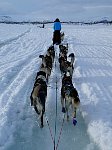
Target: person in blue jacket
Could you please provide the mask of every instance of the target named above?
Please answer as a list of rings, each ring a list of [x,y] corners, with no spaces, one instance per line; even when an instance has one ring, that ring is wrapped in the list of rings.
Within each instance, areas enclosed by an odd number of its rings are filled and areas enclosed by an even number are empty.
[[[53,45],[56,44],[60,44],[61,42],[60,32],[61,30],[61,24],[59,19],[57,18],[54,22],[54,28],[53,41]]]

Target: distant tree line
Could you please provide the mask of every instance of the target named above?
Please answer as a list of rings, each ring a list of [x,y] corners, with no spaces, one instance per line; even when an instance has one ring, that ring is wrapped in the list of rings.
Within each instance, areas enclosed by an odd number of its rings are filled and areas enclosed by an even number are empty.
[[[36,22],[24,21],[20,22],[16,21],[0,21],[0,23],[11,24],[34,24],[32,25],[40,24],[44,24],[53,23],[50,21],[45,22],[35,21]]]
[[[53,23],[53,21],[20,21],[22,22],[16,21],[0,21],[0,23],[11,24],[22,24],[20,25],[27,24],[31,24],[35,25],[40,24],[46,24]],[[86,24],[86,25],[99,24],[112,24],[112,21],[104,20],[100,20],[102,21],[98,21],[86,22],[80,22],[68,21],[60,22],[63,23],[68,24],[72,24],[79,25],[77,24],[81,25]]]

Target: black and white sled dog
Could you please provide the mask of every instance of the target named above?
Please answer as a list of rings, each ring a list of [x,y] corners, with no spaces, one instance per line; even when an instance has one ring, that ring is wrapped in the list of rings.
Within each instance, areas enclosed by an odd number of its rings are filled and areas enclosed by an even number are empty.
[[[47,51],[47,53],[44,57],[44,55],[41,55],[38,57],[42,59],[42,65],[40,67],[40,71],[44,71],[46,74],[47,82],[49,78],[49,76],[50,76],[53,64],[55,55],[54,46],[50,46]]]
[[[71,55],[70,53],[68,57],[72,60],[68,61],[67,62],[67,72],[69,72],[72,79],[74,69],[74,65],[75,57],[74,53],[71,53]]]
[[[69,120],[69,110],[71,105],[72,111],[73,119],[73,123],[75,126],[77,122],[76,119],[76,111],[79,106],[80,102],[80,101],[77,90],[76,89],[73,85],[72,83],[72,79],[71,79],[70,75],[68,76],[65,74],[62,80],[61,96],[62,112],[67,114],[67,120]]]
[[[31,106],[34,106],[34,108],[36,112],[39,116],[39,117],[41,120],[41,127],[43,127],[43,116],[45,112],[45,105],[47,94],[47,87],[46,80],[46,76],[45,72],[41,71],[40,70],[37,74],[33,89],[31,93],[30,100],[31,98]]]

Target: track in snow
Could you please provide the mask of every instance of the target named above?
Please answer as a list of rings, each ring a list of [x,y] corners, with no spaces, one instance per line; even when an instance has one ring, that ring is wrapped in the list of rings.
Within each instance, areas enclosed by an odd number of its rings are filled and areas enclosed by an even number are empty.
[[[52,32],[46,29],[42,33],[42,29],[38,31],[36,27],[32,27],[30,31],[22,36],[1,47],[1,53],[2,57],[1,64],[0,76],[4,85],[2,86],[0,90],[3,93],[0,96],[0,101],[2,108],[0,119],[3,120],[3,131],[1,132],[4,137],[0,144],[1,148],[3,148],[4,143],[8,145],[5,148],[5,150],[48,150],[53,150],[53,144],[49,130],[48,126],[45,120],[44,121],[45,125],[43,129],[39,129],[37,116],[35,112],[30,105],[30,99],[29,99],[31,91],[33,87],[34,80],[37,72],[40,65],[41,60],[38,58],[39,54],[45,53],[50,42],[51,38]],[[88,136],[87,127],[85,122],[80,111],[77,112],[77,118],[78,124],[74,127],[71,120],[68,122],[65,120],[59,145],[58,149],[61,150],[94,150],[98,150],[97,146],[93,142]],[[94,61],[98,61],[98,64],[102,63],[101,59],[105,60],[105,56],[109,58],[108,53],[109,49],[102,54],[102,56],[100,51],[99,54],[102,59],[96,58],[97,56],[94,51],[97,47],[87,49],[89,45],[83,43],[81,48],[81,43],[74,43],[74,36],[69,39],[69,37],[66,41],[68,40],[71,50],[73,51],[75,46],[77,46],[77,50],[75,50],[78,61],[77,59],[75,68],[77,64],[84,67],[82,69],[83,77],[79,81],[79,85],[78,80],[74,77],[74,84],[76,80],[77,87],[81,90],[80,83],[82,83],[81,81],[88,82],[84,80],[84,76],[89,77],[90,74],[97,73],[93,65],[92,69],[90,68],[92,64],[90,60],[95,59]],[[61,126],[62,125],[63,115],[61,111],[60,94],[60,87],[61,80],[59,68],[57,62],[57,68],[53,67],[53,70],[49,82],[50,87],[48,89],[48,95],[46,105],[46,115],[48,119],[53,136],[54,134],[55,111],[56,104],[55,99],[56,90],[55,89],[55,80],[57,74],[58,80],[58,109],[57,124],[56,143],[57,143]],[[93,88],[97,87],[97,91],[96,96],[99,91],[97,84],[94,84]],[[99,87],[104,91],[105,86],[104,85]],[[87,97],[81,93],[82,99]],[[106,95],[110,98],[110,93]],[[8,82],[4,84],[4,80]],[[78,52],[78,48],[81,49]],[[107,63],[110,63],[109,59]]]
[[[20,120],[19,118],[16,127],[16,129],[13,135],[14,137],[14,143],[7,149],[10,150],[35,150],[39,149],[40,150],[53,150],[54,148],[53,142],[51,136],[48,125],[46,122],[46,119],[44,119],[44,123],[45,125],[43,129],[40,129],[39,124],[36,113],[33,109],[31,109],[29,101],[30,92],[28,89],[22,93],[26,93],[23,98],[27,100],[26,101]],[[65,120],[63,128],[58,147],[59,150],[63,150],[62,149],[66,150],[70,149],[71,150],[75,149],[80,150],[97,150],[97,146],[90,140],[88,135],[86,126],[82,117],[80,111],[78,111],[77,116],[78,124],[74,127],[72,123],[72,117],[68,123],[65,118]],[[51,76],[50,77],[48,91],[48,95],[46,105],[46,115],[49,122],[50,128],[53,136],[54,138],[55,122],[56,94],[55,83],[56,79],[56,75],[58,79],[58,108],[57,124],[56,141],[56,145],[59,139],[59,135],[62,125],[63,118],[63,114],[61,111],[60,95],[60,91],[61,85],[60,87],[61,79],[61,78],[58,61],[55,69],[55,65],[54,65]]]

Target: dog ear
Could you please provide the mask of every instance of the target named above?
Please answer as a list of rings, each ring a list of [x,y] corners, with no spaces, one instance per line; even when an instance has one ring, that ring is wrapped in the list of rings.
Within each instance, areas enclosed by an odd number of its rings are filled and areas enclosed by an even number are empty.
[[[74,57],[75,56],[74,53],[71,53],[71,55],[70,53],[68,57]]]
[[[43,55],[39,55],[39,58],[43,58],[45,56]]]

